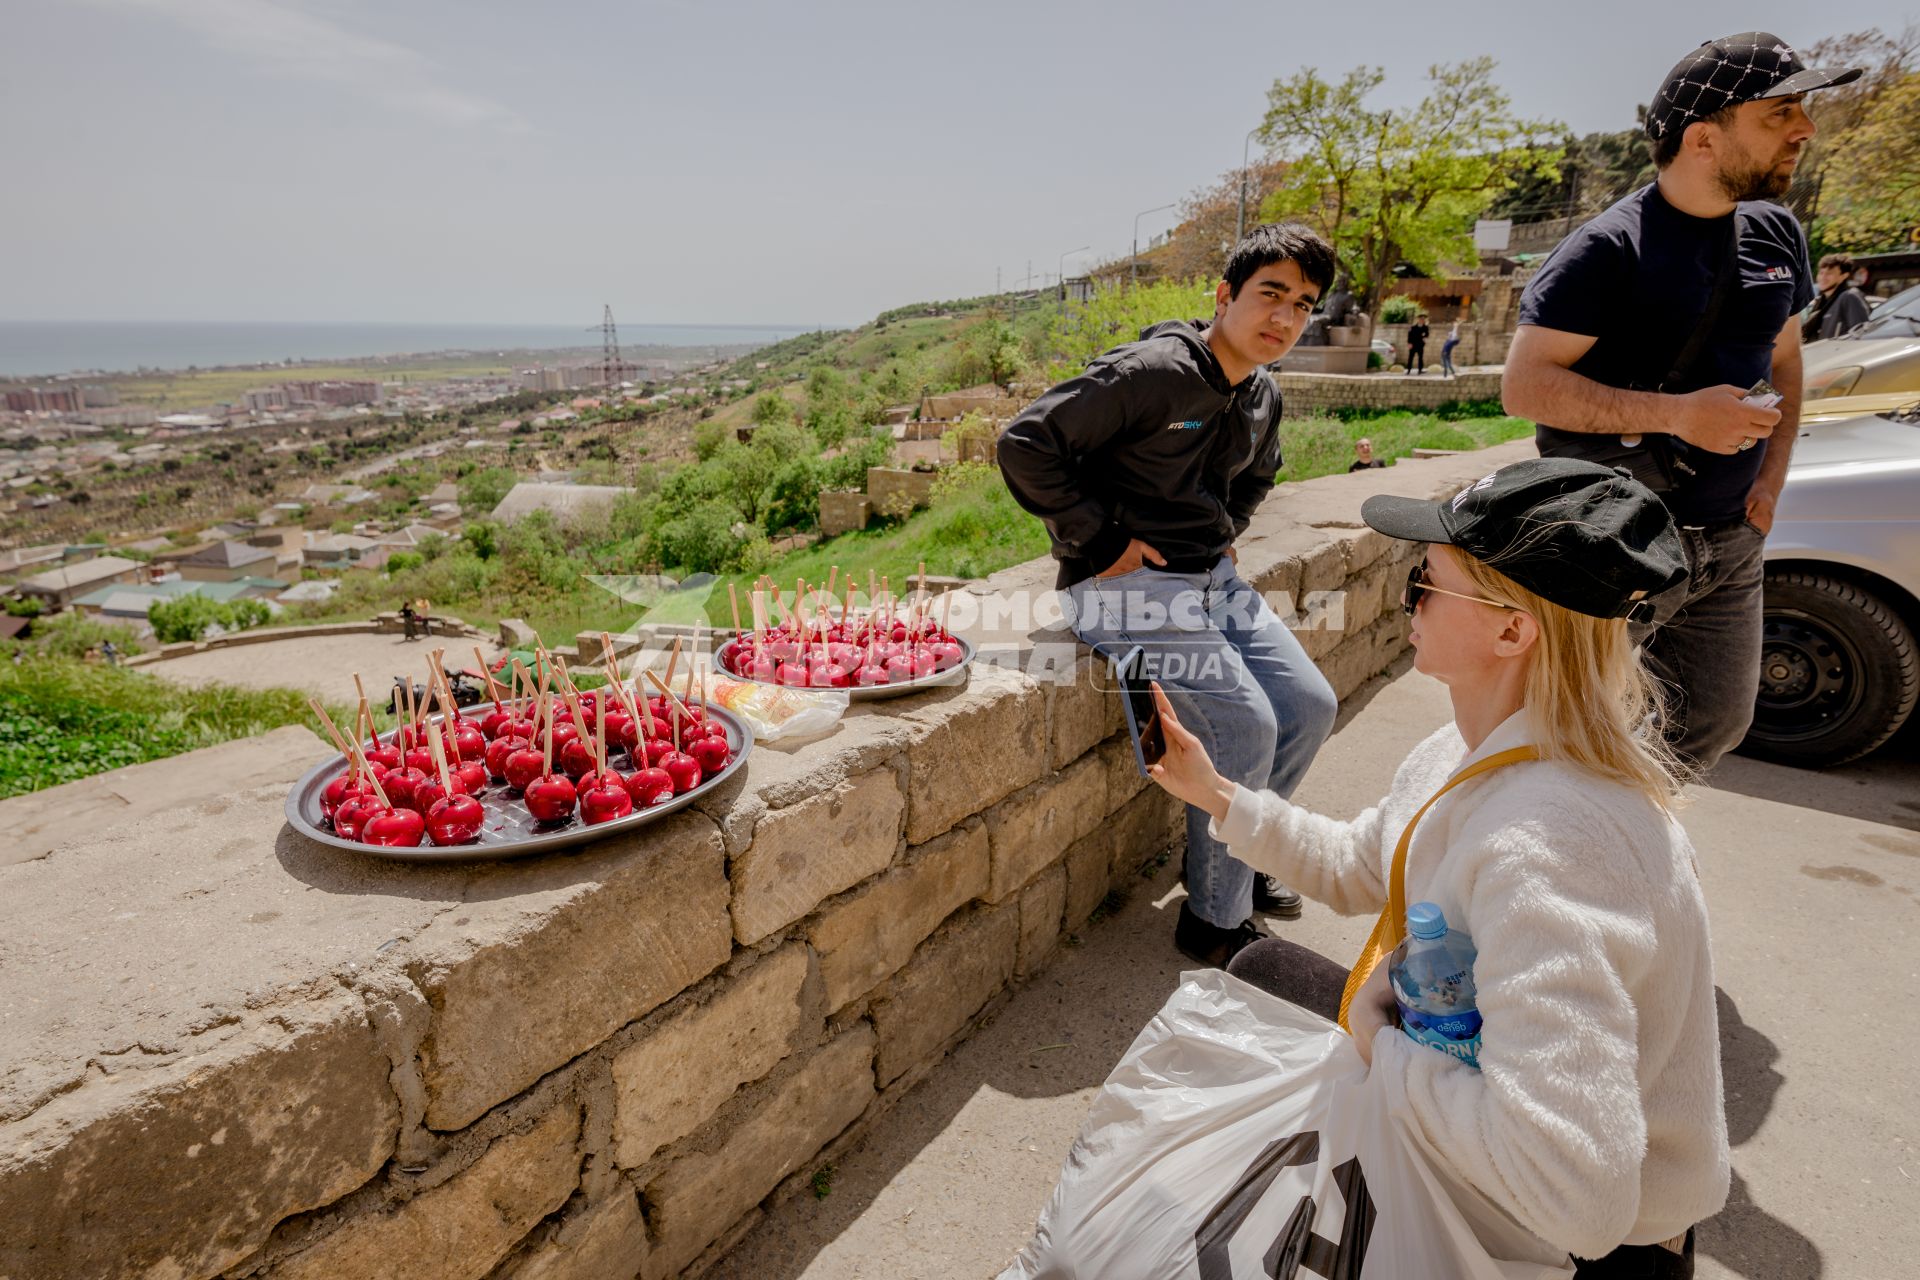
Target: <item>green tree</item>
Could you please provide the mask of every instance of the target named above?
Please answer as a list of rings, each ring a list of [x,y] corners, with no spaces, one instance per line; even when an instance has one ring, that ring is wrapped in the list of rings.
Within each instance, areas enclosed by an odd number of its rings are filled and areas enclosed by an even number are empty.
[[[756,398],[752,412],[752,420],[756,426],[767,426],[793,422],[793,406],[780,393],[768,391]]]
[[[1260,137],[1290,165],[1283,183],[1262,207],[1263,218],[1300,218],[1317,228],[1334,246],[1355,293],[1376,309],[1397,263],[1405,260],[1424,273],[1435,274],[1444,260],[1472,266],[1478,262],[1471,235],[1474,221],[1525,173],[1556,174],[1563,149],[1550,141],[1566,132],[1557,122],[1515,116],[1508,95],[1493,82],[1494,60],[1484,57],[1430,68],[1428,95],[1411,110],[1371,109],[1367,101],[1385,80],[1380,68],[1357,68],[1336,84],[1325,81],[1314,67],[1273,85]]]
[[[216,625],[225,631],[241,630],[262,624],[272,615],[264,601],[244,598],[223,602],[196,594],[154,603],[148,616],[156,639],[164,644],[200,640]]]
[[[1920,106],[1920,73],[1911,74],[1879,96],[1863,120],[1829,151],[1820,201],[1820,232],[1825,243],[1858,251],[1886,250],[1899,245],[1920,222]]]
[[[458,487],[462,509],[470,513],[481,514],[489,513],[495,508],[517,481],[517,475],[509,468],[495,467],[477,470],[460,479]]]

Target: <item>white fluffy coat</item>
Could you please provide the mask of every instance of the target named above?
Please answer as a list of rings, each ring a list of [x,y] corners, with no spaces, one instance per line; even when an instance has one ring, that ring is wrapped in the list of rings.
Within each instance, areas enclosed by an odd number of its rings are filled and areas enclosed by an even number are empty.
[[[1479,1071],[1387,1030],[1374,1040],[1373,1071],[1388,1073],[1394,1108],[1452,1162],[1457,1173],[1540,1237],[1578,1257],[1599,1258],[1619,1245],[1665,1242],[1718,1211],[1727,1197],[1730,1171],[1707,915],[1689,841],[1679,824],[1641,793],[1562,762],[1536,761],[1506,766],[1454,788],[1422,819],[1409,849],[1406,900],[1436,902],[1477,944],[1475,975],[1484,1028]],[[1413,815],[1460,767],[1532,739],[1524,710],[1504,722],[1471,754],[1451,723],[1423,742],[1403,761],[1387,798],[1346,823],[1308,812],[1270,793],[1240,789],[1215,832],[1241,860],[1347,915],[1376,913],[1385,905],[1388,869],[1400,834]]]

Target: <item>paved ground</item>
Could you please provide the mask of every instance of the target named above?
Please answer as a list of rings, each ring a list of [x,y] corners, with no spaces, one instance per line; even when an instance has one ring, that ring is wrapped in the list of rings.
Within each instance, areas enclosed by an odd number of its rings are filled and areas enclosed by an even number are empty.
[[[1913,1276],[1920,1251],[1920,1068],[1911,994],[1920,971],[1913,948],[1920,881],[1920,724],[1867,764],[1815,775],[1732,758],[1686,812],[1713,913],[1728,1110],[1736,1174],[1729,1208],[1701,1229],[1698,1276],[1841,1280]],[[716,1268],[714,1275],[769,1280],[992,1278],[1026,1239],[1096,1086],[1176,981],[1184,962],[1169,942],[1180,893],[1171,866],[1138,885],[1128,905],[1067,950],[913,1093],[833,1173],[828,1197],[800,1196],[778,1207]],[[1298,799],[1324,812],[1346,816],[1380,797],[1404,751],[1451,715],[1443,688],[1418,674],[1403,674],[1350,701],[1343,725],[1315,763]],[[1368,926],[1312,905],[1284,934],[1344,960],[1357,952]]]
[[[417,682],[425,683],[428,651],[435,647],[446,646],[449,668],[473,667],[472,648],[476,641],[455,637],[436,637],[431,641],[406,641],[398,635],[385,633],[352,633],[215,649],[148,665],[138,669],[158,677],[190,686],[219,682],[254,688],[295,687],[344,703],[354,699],[353,673],[361,673],[370,698],[383,703],[396,675],[411,674]],[[498,650],[492,642],[481,641],[482,650],[491,658]]]

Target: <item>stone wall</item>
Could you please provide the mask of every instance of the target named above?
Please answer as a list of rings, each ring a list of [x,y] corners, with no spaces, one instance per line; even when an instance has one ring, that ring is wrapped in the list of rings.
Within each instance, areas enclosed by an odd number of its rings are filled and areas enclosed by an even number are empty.
[[[1434,357],[1433,372],[1423,376],[1380,374],[1353,376],[1322,374],[1279,374],[1277,380],[1283,399],[1283,417],[1291,418],[1307,417],[1340,409],[1411,409],[1430,410],[1450,401],[1496,400],[1500,399],[1500,374],[1496,372],[1463,373],[1451,380],[1437,375],[1437,346],[1428,351]]]
[[[896,468],[872,467],[867,472],[866,493],[871,502],[872,514],[885,517],[901,517],[918,508],[929,506],[937,473]]]
[[[777,1198],[800,1190],[928,1072],[1148,860],[1179,849],[1183,811],[1137,773],[1115,698],[1093,686],[1091,657],[1046,615],[1052,565],[1035,561],[969,586],[969,634],[982,654],[966,686],[853,708],[834,733],[804,744],[762,744],[730,786],[656,825],[558,856],[467,866],[394,864],[320,847],[286,828],[279,780],[64,842],[42,858],[0,869],[10,928],[0,934],[0,1277],[544,1280],[692,1275],[708,1267]],[[1413,550],[1357,526],[1359,502],[1377,491],[1442,495],[1528,449],[1515,446],[1279,488],[1239,544],[1241,572],[1284,612],[1342,697],[1381,670],[1405,647],[1405,620],[1393,606]]]

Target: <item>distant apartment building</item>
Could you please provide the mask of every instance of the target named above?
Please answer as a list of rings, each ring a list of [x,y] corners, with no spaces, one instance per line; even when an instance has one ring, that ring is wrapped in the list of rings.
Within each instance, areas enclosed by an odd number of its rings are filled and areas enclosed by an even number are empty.
[[[8,411],[26,413],[76,413],[85,408],[86,394],[83,388],[71,387],[67,388],[28,388],[8,389],[5,394],[5,406]]]
[[[106,408],[120,405],[120,397],[118,389],[111,385],[92,384],[82,388],[84,406],[88,408]]]
[[[290,381],[282,384],[280,388],[291,404],[305,404],[338,407],[380,403],[382,399],[382,387],[377,381]]]
[[[285,387],[274,387],[249,390],[244,393],[243,400],[246,410],[251,413],[262,413],[287,410],[291,403]]]
[[[520,370],[518,377],[521,388],[525,390],[540,391],[558,391],[568,389],[567,370],[556,368],[536,368]]]

